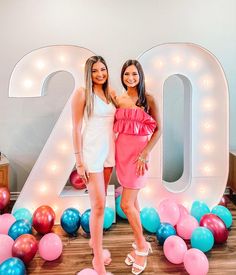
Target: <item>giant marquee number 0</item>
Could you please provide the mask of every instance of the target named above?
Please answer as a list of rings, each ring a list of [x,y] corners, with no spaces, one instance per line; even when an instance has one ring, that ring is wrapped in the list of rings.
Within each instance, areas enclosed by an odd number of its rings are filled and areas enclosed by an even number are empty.
[[[184,111],[185,113],[184,130],[184,170],[180,179],[173,183],[163,182],[162,177],[162,169],[163,149],[161,137],[151,154],[150,168],[147,179],[148,184],[140,193],[140,201],[141,207],[150,206],[157,207],[160,201],[166,198],[170,198],[189,207],[194,200],[204,200],[210,207],[218,203],[224,192],[227,180],[228,167],[228,88],[224,73],[221,66],[217,60],[210,52],[195,44],[178,43],[160,45],[152,48],[140,56],[139,59],[145,70],[148,91],[152,92],[158,101],[161,121],[163,117],[163,89],[166,79],[173,75],[177,75],[183,80],[185,101]],[[14,206],[13,211],[24,206],[32,211],[42,204],[47,204],[53,207],[59,217],[63,210],[72,206],[76,207],[83,211],[85,207],[85,203],[76,190],[68,195],[63,189],[72,170],[75,162],[72,143],[71,124],[70,98],[64,108],[33,168]],[[33,97],[42,96],[46,82],[50,76],[58,71],[67,71],[73,75],[76,87],[83,84],[83,67],[87,58],[94,54],[90,50],[75,46],[51,46],[36,50],[26,55],[17,63],[11,76],[9,92],[10,97]]]

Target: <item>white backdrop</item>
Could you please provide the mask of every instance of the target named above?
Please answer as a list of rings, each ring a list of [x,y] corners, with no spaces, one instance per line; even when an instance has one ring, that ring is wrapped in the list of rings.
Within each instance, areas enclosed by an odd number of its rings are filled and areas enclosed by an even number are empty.
[[[56,75],[50,84],[48,94],[40,99],[22,98],[18,99],[8,98],[8,88],[10,76],[16,62],[26,54],[35,49],[46,46],[59,44],[76,45],[86,47],[98,54],[103,55],[108,62],[111,74],[112,85],[119,91],[119,73],[122,62],[129,58],[135,58],[143,52],[156,45],[169,42],[190,42],[198,44],[212,52],[220,61],[225,71],[229,86],[230,96],[230,148],[236,148],[236,91],[236,80],[234,76],[236,67],[236,36],[235,32],[236,24],[235,10],[236,4],[235,0],[210,0],[206,1],[184,0],[177,1],[169,0],[164,1],[158,0],[132,0],[126,1],[102,0],[98,1],[86,0],[76,0],[72,1],[60,0],[41,1],[25,0],[0,1],[0,31],[1,35],[0,68],[0,82],[1,86],[0,95],[0,150],[7,155],[11,164],[11,191],[20,191],[48,136],[73,88],[73,82],[70,76],[62,74],[58,76]]]

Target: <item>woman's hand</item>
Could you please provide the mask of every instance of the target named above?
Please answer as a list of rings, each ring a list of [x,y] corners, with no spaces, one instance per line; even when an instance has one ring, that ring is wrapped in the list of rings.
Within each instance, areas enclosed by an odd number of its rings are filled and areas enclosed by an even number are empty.
[[[84,164],[82,163],[78,165],[76,165],[77,172],[79,176],[83,181],[85,184],[88,183],[89,177],[89,175],[85,168]]]
[[[136,175],[141,176],[143,176],[145,172],[145,170],[148,170],[148,154],[146,152],[142,152],[142,154],[141,152],[135,161],[136,163],[137,161],[136,171]]]

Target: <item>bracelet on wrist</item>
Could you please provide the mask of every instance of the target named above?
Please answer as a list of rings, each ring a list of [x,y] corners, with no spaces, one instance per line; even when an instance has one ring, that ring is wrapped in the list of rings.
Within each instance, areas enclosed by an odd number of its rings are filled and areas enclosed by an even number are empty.
[[[74,152],[75,155],[78,154],[82,153],[79,151],[78,152]]]
[[[139,155],[138,160],[139,160],[144,163],[148,163],[149,160],[146,159],[140,156]]]

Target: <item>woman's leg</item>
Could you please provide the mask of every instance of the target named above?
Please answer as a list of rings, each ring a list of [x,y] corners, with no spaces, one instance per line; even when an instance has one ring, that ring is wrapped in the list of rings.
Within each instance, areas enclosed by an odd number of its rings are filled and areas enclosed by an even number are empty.
[[[139,206],[137,201],[137,197],[139,190],[136,190],[124,188],[123,190],[121,202],[121,207],[127,217],[134,234],[135,243],[136,243],[138,252],[139,251],[143,251],[143,252],[147,251],[147,245],[143,232],[140,217]],[[132,255],[135,259],[135,263],[139,264],[139,265],[143,266],[146,260],[146,257],[140,256],[135,255],[134,251],[130,253],[132,254]]]
[[[93,249],[94,255],[94,267],[98,274],[102,275],[106,274],[103,258],[103,250],[102,246],[103,232],[103,222],[104,218],[105,198],[104,177],[103,173],[90,173],[89,178],[89,183],[87,186],[89,193],[90,201],[91,205],[90,226],[90,231]]]

